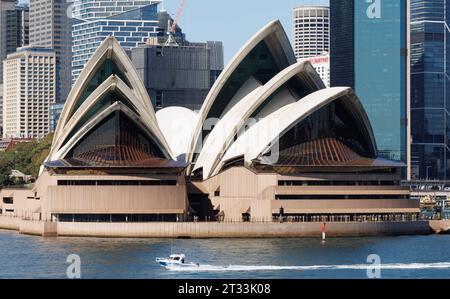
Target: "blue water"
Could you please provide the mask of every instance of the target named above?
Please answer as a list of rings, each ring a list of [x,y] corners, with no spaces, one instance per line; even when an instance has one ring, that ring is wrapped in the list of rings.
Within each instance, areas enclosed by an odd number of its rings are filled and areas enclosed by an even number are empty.
[[[450,278],[450,236],[420,236],[329,239],[325,245],[318,239],[238,239],[180,240],[152,239],[101,239],[79,238],[44,238],[22,235],[12,232],[0,230],[0,278],[66,278],[67,256],[75,253],[81,257],[81,278],[161,278],[165,279],[214,278],[246,279],[271,278],[346,278],[367,279],[367,257],[372,254],[380,256],[382,265],[381,278]],[[173,271],[162,268],[154,262],[156,257],[165,257],[170,253],[172,247],[174,252],[186,254],[189,261],[201,263],[200,268]]]

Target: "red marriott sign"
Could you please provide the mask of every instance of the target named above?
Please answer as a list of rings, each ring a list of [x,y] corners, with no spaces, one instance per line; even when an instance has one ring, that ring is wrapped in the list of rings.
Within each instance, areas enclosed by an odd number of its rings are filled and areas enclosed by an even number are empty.
[[[324,56],[320,57],[315,57],[308,60],[313,64],[315,64],[328,63],[329,61],[329,57],[327,56]]]

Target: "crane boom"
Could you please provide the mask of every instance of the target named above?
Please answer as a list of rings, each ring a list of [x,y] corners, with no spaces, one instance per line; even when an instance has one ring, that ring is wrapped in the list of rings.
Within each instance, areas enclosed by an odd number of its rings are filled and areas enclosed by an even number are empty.
[[[175,33],[175,31],[180,19],[183,14],[186,1],[187,0],[181,0],[180,3],[178,10],[171,27],[170,28],[170,33]]]

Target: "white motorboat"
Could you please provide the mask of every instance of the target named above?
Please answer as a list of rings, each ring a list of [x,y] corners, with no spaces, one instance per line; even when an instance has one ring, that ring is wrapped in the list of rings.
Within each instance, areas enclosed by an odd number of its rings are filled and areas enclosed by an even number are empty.
[[[176,267],[199,267],[200,265],[196,263],[186,263],[185,260],[185,255],[183,254],[173,254],[168,257],[170,258],[156,258],[156,262],[157,262],[162,266],[167,268]]]

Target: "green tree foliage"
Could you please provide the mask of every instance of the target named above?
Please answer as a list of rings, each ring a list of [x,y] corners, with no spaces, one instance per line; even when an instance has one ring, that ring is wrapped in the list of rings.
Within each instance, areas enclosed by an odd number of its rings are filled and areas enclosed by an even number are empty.
[[[49,155],[53,139],[53,134],[49,134],[41,140],[32,150],[31,155],[31,160],[29,164],[28,163],[26,172],[35,177],[37,177],[39,173],[40,166],[42,165],[44,161],[47,157]]]
[[[0,188],[14,184],[10,178],[11,170],[15,169],[21,172],[37,177],[39,172],[39,169],[46,157],[48,156],[53,138],[53,134],[50,134],[39,141],[20,143],[10,150],[4,152],[0,152]]]

